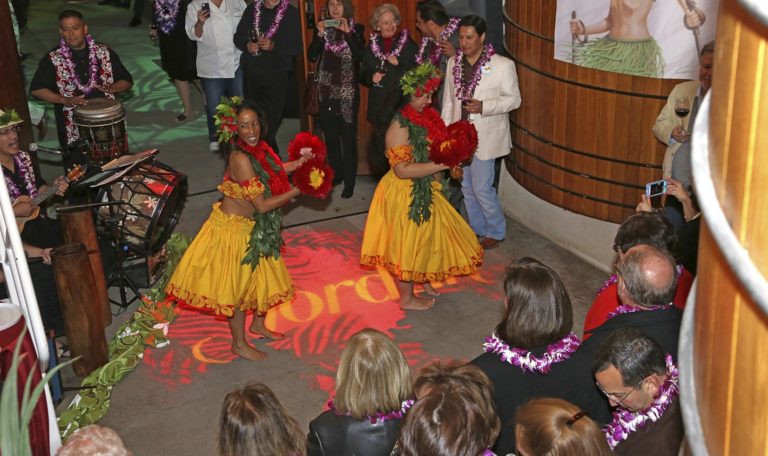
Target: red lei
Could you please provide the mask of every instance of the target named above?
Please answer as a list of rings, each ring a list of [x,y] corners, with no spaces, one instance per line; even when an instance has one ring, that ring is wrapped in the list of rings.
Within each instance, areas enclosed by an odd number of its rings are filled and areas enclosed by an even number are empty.
[[[438,111],[431,106],[425,107],[422,112],[419,112],[408,103],[401,110],[401,115],[414,124],[423,128],[427,131],[427,138],[430,142],[441,141],[447,136],[447,128]]]
[[[238,137],[237,144],[237,148],[245,152],[255,159],[261,169],[254,168],[259,178],[263,182],[266,173],[266,184],[270,191],[271,195],[277,195],[285,193],[290,190],[289,180],[279,157],[265,141],[261,140],[256,146],[252,146]]]

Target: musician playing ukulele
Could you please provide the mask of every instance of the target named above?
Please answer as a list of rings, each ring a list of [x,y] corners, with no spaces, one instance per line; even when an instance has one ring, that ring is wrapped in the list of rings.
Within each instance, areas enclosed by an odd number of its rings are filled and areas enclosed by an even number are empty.
[[[63,335],[64,327],[59,307],[59,300],[51,265],[51,249],[63,243],[63,238],[60,225],[55,221],[45,217],[44,210],[39,216],[27,222],[21,234],[22,243],[26,254],[30,261],[29,269],[45,328]],[[14,110],[0,110],[0,163],[10,198],[13,202],[23,196],[35,197],[49,187],[33,169],[29,154],[20,150],[18,128],[22,121]],[[38,206],[30,202],[14,204],[14,216],[19,217],[29,217]],[[68,187],[68,180],[62,176],[55,179],[51,185],[57,195],[63,195]],[[5,287],[0,286],[0,295],[4,295]]]

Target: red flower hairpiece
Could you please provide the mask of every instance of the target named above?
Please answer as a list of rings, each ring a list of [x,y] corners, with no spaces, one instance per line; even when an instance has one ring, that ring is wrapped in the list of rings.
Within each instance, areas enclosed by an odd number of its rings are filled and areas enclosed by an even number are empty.
[[[434,77],[430,79],[421,87],[416,88],[415,95],[417,98],[423,95],[431,92],[438,89],[443,79],[439,77]]]
[[[313,160],[321,163],[326,161],[327,150],[325,143],[317,136],[308,132],[299,132],[289,144],[288,149],[288,153],[289,161],[298,160],[301,156],[301,150],[305,148],[310,148],[313,156]]]

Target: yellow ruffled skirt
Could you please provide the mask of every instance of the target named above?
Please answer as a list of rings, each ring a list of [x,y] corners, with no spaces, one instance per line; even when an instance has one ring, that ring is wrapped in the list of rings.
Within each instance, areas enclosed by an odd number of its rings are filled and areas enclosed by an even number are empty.
[[[400,280],[420,283],[440,281],[450,277],[475,273],[483,258],[483,251],[473,231],[442,194],[440,183],[433,181],[431,186],[433,195],[430,220],[418,225],[408,218],[412,183],[411,179],[399,179],[391,169],[382,179],[376,189],[370,207],[364,233],[360,261],[363,266],[382,266]]]
[[[211,214],[185,253],[174,272],[165,291],[186,305],[212,311],[217,314],[231,317],[235,310],[247,311],[252,310],[263,316],[270,307],[293,300],[295,290],[283,259],[262,258],[254,271],[250,265],[241,265],[254,221],[240,216],[225,214],[220,209],[220,203],[215,203]]]

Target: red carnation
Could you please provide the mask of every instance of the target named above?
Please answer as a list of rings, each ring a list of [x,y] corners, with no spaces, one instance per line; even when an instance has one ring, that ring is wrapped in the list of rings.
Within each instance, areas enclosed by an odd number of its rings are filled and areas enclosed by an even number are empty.
[[[467,120],[462,120],[452,124],[447,127],[447,137],[440,141],[433,141],[430,147],[430,158],[433,162],[446,165],[450,167],[458,166],[463,162],[471,158],[477,147],[478,141],[477,132],[475,126]]]
[[[289,144],[288,149],[288,153],[289,161],[298,160],[301,156],[300,149],[307,148],[312,149],[313,159],[321,163],[325,162],[327,153],[326,146],[324,142],[319,137],[308,132],[299,132]]]
[[[333,187],[332,183],[334,175],[333,169],[323,161],[314,159],[299,167],[293,174],[293,180],[294,186],[298,188],[301,193],[317,198],[324,199],[329,194]]]

